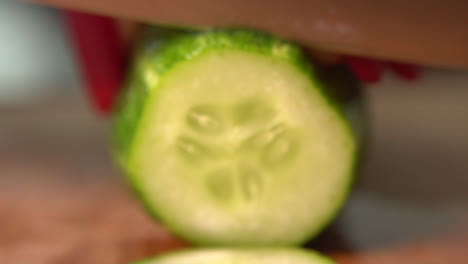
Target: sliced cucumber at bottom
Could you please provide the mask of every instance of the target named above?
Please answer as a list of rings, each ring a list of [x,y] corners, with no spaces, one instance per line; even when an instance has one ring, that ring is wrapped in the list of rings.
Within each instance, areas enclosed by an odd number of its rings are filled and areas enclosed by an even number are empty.
[[[206,249],[179,251],[179,252],[165,254],[154,258],[136,262],[132,264],[333,264],[333,262],[327,258],[313,251],[300,249],[294,249],[290,248],[284,249],[279,248],[275,249]]]
[[[326,84],[317,79],[311,66],[296,46],[261,33],[244,30],[220,30],[206,32],[173,34],[169,37],[160,39],[150,37],[141,48],[132,77],[129,81],[128,92],[117,113],[116,128],[117,158],[149,210],[173,232],[194,243],[208,245],[285,245],[300,244],[317,234],[332,218],[343,203],[352,179],[357,146],[355,137],[337,101],[325,94]]]

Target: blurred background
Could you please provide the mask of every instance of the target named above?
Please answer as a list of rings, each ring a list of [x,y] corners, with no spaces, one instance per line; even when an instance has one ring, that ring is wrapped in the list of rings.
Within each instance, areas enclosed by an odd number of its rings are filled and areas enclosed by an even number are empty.
[[[77,76],[67,37],[65,33],[59,12],[48,8],[15,1],[3,0],[0,3],[0,41],[1,45],[0,52],[1,61],[0,66],[0,102],[3,106],[29,103],[59,94],[66,94],[78,90],[80,85]]]
[[[108,127],[110,119],[94,114],[77,70],[69,39],[63,25],[60,13],[52,9],[20,2],[1,0],[0,6],[0,224],[0,259],[0,263],[17,264],[32,256],[55,259],[59,248],[89,243],[109,247],[107,236],[130,240],[150,239],[155,230],[122,185],[110,158]],[[420,81],[405,82],[387,73],[379,84],[366,85],[365,93],[368,98],[371,126],[371,140],[360,180],[335,228],[349,249],[359,251],[433,238],[440,235],[466,232],[468,226],[468,70],[424,68]],[[110,234],[96,231],[99,225],[120,230]],[[143,231],[136,231],[125,227],[136,223],[148,227]],[[68,262],[52,262],[44,260],[33,263],[72,263]],[[107,258],[100,263],[115,263]]]

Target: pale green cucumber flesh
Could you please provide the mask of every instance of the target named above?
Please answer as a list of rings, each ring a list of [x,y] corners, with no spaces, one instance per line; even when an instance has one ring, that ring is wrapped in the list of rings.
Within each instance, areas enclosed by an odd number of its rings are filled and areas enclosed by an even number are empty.
[[[130,179],[150,210],[175,233],[195,243],[214,245],[288,245],[302,243],[322,229],[342,204],[352,179],[356,152],[356,142],[348,124],[339,111],[321,91],[321,85],[311,77],[312,73],[302,70],[282,56],[230,46],[222,48],[212,48],[175,64],[161,73],[151,66],[140,68],[138,80],[146,87],[144,100],[140,100],[141,113],[135,123],[124,153],[120,155],[120,162],[130,175]]]
[[[276,248],[272,249],[209,249],[187,250],[173,253],[169,253],[153,258],[136,262],[132,264],[333,264],[333,262],[327,258],[315,252],[310,250],[287,248]]]

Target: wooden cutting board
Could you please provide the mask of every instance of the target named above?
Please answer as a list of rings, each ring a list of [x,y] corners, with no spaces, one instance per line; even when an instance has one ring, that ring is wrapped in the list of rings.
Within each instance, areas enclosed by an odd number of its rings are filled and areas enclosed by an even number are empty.
[[[166,251],[189,246],[181,240],[169,234],[161,225],[149,219],[133,196],[112,170],[72,168],[70,165],[50,166],[43,160],[26,162],[4,157],[1,163],[2,173],[10,177],[0,177],[0,263],[17,264],[83,264],[123,264]],[[353,245],[344,245],[340,234],[332,227],[313,245],[331,256],[340,264],[395,264],[429,264],[468,263],[468,235],[458,234],[433,236],[387,247],[379,247],[353,251]]]

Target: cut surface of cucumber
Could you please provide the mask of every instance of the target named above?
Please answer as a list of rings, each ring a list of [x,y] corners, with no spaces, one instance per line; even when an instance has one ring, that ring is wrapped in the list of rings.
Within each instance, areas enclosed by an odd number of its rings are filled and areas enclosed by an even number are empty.
[[[309,250],[286,248],[287,249],[279,248],[277,249],[211,249],[189,250],[166,254],[150,259],[135,262],[132,264],[216,264],[333,264],[333,262],[327,258],[313,251]]]
[[[173,232],[194,243],[209,245],[289,245],[302,243],[316,234],[330,221],[343,202],[351,182],[356,157],[356,141],[348,123],[333,100],[325,95],[323,85],[317,79],[298,48],[294,45],[257,32],[242,30],[227,30],[184,34],[168,37],[164,41],[148,40],[139,53],[127,95],[123,100],[116,119],[117,157],[130,180],[150,211]]]

